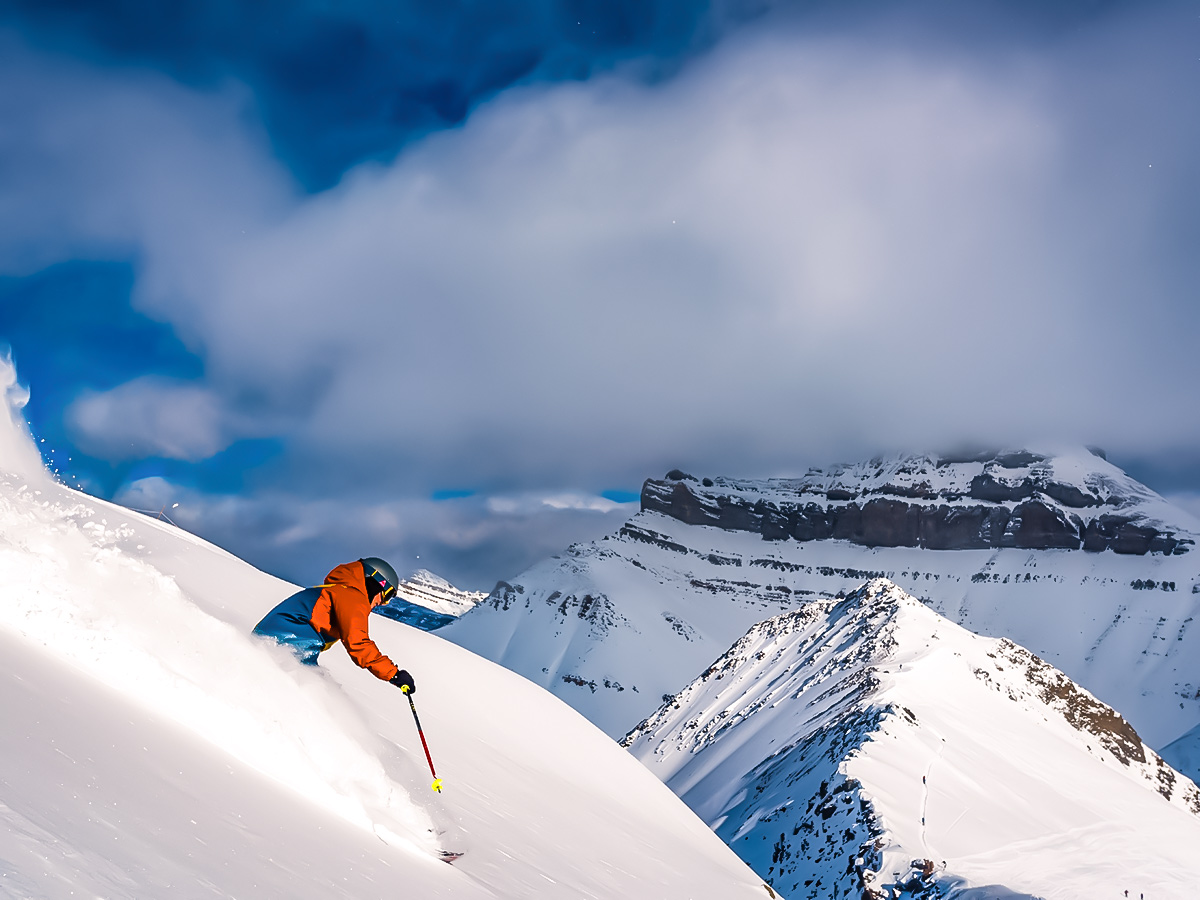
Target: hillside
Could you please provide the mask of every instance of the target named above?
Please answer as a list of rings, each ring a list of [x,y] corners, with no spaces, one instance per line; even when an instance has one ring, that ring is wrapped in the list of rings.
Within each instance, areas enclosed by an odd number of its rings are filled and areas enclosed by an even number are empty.
[[[758,624],[696,679],[627,736],[625,743],[779,890],[794,898],[933,896],[1088,898],[1107,896],[1188,897],[1200,879],[1200,790],[1165,764],[1120,716],[1025,649],[1006,640],[982,639],[947,621],[884,579],[876,579],[841,600],[821,600]]]
[[[6,366],[0,417],[0,642],[6,661],[0,696],[6,719],[0,741],[0,895],[25,898],[265,897],[312,898],[622,898],[641,895],[718,900],[765,897],[761,881],[659,781],[574,711],[519,677],[436,636],[374,616],[371,632],[417,679],[420,716],[446,791],[434,795],[409,709],[399,691],[356,668],[338,647],[323,655],[320,669],[300,666],[286,653],[247,634],[254,622],[293,587],[174,527],[67,489],[48,476],[19,415],[21,394]],[[433,855],[441,847],[468,851],[453,867]]]

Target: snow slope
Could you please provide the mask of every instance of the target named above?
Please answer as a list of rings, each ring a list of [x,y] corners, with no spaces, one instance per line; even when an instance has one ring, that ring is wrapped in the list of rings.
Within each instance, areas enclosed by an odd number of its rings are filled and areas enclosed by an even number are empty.
[[[396,689],[357,669],[337,647],[313,670],[247,632],[267,608],[294,588],[173,527],[67,489],[46,474],[19,414],[21,395],[10,364],[0,370],[0,580],[0,645],[6,660],[0,691],[5,726],[0,743],[0,897],[396,897],[661,897],[715,898],[766,896],[759,879],[659,781],[580,716],[527,681],[433,635],[378,617],[372,636],[416,676],[422,721],[446,791],[434,795],[409,710]],[[469,851],[451,867],[431,855],[441,845]]]
[[[699,677],[630,734],[624,743],[778,888],[793,898],[877,897],[902,895],[944,896],[979,888],[970,896],[1105,897],[1125,890],[1157,899],[1193,897],[1200,878],[1200,790],[1157,757],[1123,719],[1028,651],[1008,641],[978,637],[951,623],[884,579],[875,579],[843,600],[820,600],[757,625]]]
[[[689,524],[676,516],[644,508],[616,533],[538,564],[511,581],[499,583],[487,600],[438,633],[531,679],[564,699],[615,738],[627,732],[757,622],[812,599],[842,596],[872,577],[887,577],[940,613],[975,632],[1014,640],[1031,649],[1128,717],[1153,747],[1162,747],[1200,723],[1200,552],[1191,551],[1200,524],[1096,455],[1081,450],[1049,458],[1034,454],[1009,454],[997,460],[938,465],[936,460],[904,458],[836,469],[795,481],[740,482],[679,476],[669,494],[685,491],[696,502],[671,506],[678,515],[730,525]],[[1010,545],[945,551],[921,546],[866,546],[872,532],[847,530],[848,538],[767,539],[772,514],[807,508],[821,491],[820,515],[831,516],[869,497],[900,513],[883,522],[889,527],[931,509],[945,543],[958,515],[985,508],[1010,525],[993,536],[998,543],[1069,542],[1069,533],[1115,527],[1123,551],[1158,543],[1171,552],[1123,552]],[[668,481],[647,483],[642,502],[661,505]],[[1033,533],[1032,506],[1048,517]],[[1023,508],[1025,528],[1010,533]],[[983,501],[971,492],[1012,499]]]

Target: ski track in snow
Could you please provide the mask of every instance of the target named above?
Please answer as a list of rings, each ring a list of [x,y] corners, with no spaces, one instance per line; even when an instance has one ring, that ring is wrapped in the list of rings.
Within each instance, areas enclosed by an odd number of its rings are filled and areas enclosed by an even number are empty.
[[[920,834],[920,840],[927,853],[929,858],[933,858],[936,854],[930,852],[927,836],[926,820],[928,812],[929,790],[929,780],[936,762],[941,759],[945,746],[945,739],[939,737],[938,753],[928,764],[922,776],[922,794],[920,814],[921,829]]]

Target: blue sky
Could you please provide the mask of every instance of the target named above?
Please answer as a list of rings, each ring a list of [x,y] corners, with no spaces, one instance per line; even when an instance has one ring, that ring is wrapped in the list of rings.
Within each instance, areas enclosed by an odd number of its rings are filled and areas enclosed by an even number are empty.
[[[1200,222],[1200,12],[1193,3],[582,2],[40,2],[0,2],[0,331],[31,394],[28,415],[49,460],[70,483],[143,509],[175,504],[179,522],[273,572],[308,583],[342,559],[372,553],[482,588],[573,542],[608,532],[627,514],[642,480],[676,466],[708,474],[785,475],[837,460],[960,444],[1094,443],[1155,488],[1195,507],[1200,491],[1200,427],[1195,418]]]

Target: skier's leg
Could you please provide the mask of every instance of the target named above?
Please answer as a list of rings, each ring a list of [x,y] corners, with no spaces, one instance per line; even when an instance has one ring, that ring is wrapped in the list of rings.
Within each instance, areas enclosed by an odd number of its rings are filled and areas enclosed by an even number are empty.
[[[254,634],[272,639],[289,649],[301,663],[317,666],[319,653],[327,646],[316,630],[306,626],[298,628],[293,623],[274,623],[264,620],[253,629]],[[284,627],[274,627],[272,626],[284,625]]]

